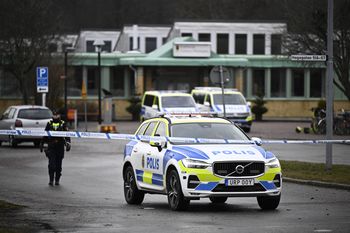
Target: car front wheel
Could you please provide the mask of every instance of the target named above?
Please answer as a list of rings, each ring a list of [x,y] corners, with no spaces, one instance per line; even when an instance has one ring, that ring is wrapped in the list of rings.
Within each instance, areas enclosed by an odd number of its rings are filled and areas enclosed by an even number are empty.
[[[180,179],[178,173],[174,170],[170,170],[167,176],[167,194],[169,206],[172,210],[185,210],[189,206],[190,200],[185,198],[182,191],[181,186]]]
[[[123,173],[124,179],[124,195],[125,199],[128,204],[133,204],[138,205],[142,203],[144,198],[144,192],[138,189],[137,187],[135,178],[133,170],[131,166],[128,166],[125,170],[124,175]]]
[[[257,200],[259,205],[261,209],[266,210],[273,210],[277,208],[279,204],[281,196],[281,194],[277,195],[279,196],[261,196],[257,197]]]

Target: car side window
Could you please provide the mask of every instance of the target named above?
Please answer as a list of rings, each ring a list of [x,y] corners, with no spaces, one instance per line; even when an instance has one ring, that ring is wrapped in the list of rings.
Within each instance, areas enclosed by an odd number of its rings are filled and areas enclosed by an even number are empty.
[[[150,123],[145,132],[144,135],[151,136],[152,132],[153,132],[154,128],[155,127],[157,122],[155,121],[154,121]]]
[[[204,101],[205,95],[201,93],[194,93],[193,96],[195,100],[196,103],[200,104],[204,104]]]
[[[156,128],[155,136],[165,136],[163,137],[167,136],[166,133],[166,126],[164,122],[160,122],[158,125],[157,130]]]
[[[3,113],[2,118],[3,119],[8,119],[9,113],[12,108],[7,108],[9,109],[5,109],[7,110]]]
[[[15,108],[11,108],[9,114],[8,113],[8,118],[11,119],[14,117],[16,110]]]
[[[137,132],[136,131],[136,135],[143,135],[146,128],[149,124],[150,123],[145,123],[142,125],[141,126]]]
[[[155,97],[151,95],[147,95],[145,96],[144,105],[151,107],[152,107],[153,103],[153,98]]]

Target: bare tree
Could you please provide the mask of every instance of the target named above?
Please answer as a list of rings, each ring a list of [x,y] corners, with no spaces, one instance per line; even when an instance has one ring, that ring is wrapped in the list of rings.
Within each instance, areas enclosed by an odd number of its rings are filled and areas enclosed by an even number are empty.
[[[287,54],[326,54],[327,48],[327,0],[307,0],[300,1],[286,2],[286,11],[288,14],[288,34],[285,35],[284,46],[287,50]],[[334,70],[337,76],[334,80],[334,85],[345,94],[350,101],[350,13],[350,0],[335,0],[334,16]]]
[[[12,74],[18,82],[20,91],[22,94],[23,103],[26,104],[29,102],[29,98],[34,94],[33,90],[35,86],[35,66],[48,59],[50,55],[49,50],[49,45],[56,39],[59,32],[59,17],[58,10],[54,9],[53,0],[2,0],[0,3],[0,53],[1,54],[0,65],[8,72]]]

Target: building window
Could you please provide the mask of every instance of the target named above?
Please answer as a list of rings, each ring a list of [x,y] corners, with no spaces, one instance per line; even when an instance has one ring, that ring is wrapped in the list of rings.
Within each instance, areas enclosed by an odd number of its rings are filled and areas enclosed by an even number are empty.
[[[229,50],[229,34],[217,34],[217,53],[220,54],[228,54]]]
[[[236,34],[235,37],[235,54],[247,54],[247,35],[245,34]]]
[[[296,69],[292,70],[292,78],[291,83],[292,91],[291,93],[293,97],[304,97],[304,70],[302,69]]]
[[[110,41],[104,41],[104,45],[102,47],[101,51],[106,52],[111,52],[112,50],[112,42]]]
[[[271,80],[270,85],[271,93],[271,97],[286,97],[286,70],[284,69],[278,68],[275,68],[271,69]]]
[[[153,51],[157,48],[157,38],[146,38],[145,51],[147,53],[149,53]]]
[[[254,34],[253,37],[253,54],[265,54],[265,35],[263,34]]]
[[[192,33],[181,33],[181,37],[192,37]]]
[[[321,97],[325,97],[325,78],[324,71],[321,69],[310,69],[310,97],[318,98]]]
[[[271,37],[271,54],[278,55],[282,53],[282,49],[281,51],[282,45],[282,36],[279,34],[272,34]]]
[[[115,96],[123,96],[125,95],[124,84],[124,69],[122,68],[114,67],[112,68],[111,69],[110,86],[110,90],[114,97]]]
[[[98,68],[96,67],[91,67],[87,68],[87,94],[90,95],[97,95],[98,79],[98,74],[97,76]]]
[[[67,95],[70,96],[74,96],[79,97],[81,96],[82,84],[82,67],[71,67],[73,68],[69,68],[69,70],[67,80]]]
[[[133,50],[133,37],[131,37],[133,36],[129,37],[129,50]],[[140,43],[140,39],[141,38],[137,37],[137,41],[136,50],[140,49],[139,48]]]
[[[265,70],[263,69],[255,69],[253,70],[252,85],[252,94],[256,96],[257,95],[261,95],[259,94],[265,95]]]
[[[167,41],[167,39],[168,38],[164,37],[162,39],[162,44],[165,44]]]
[[[96,52],[95,47],[93,44],[95,42],[92,40],[87,40],[86,43],[86,52]]]
[[[205,42],[210,42],[211,40],[211,34],[207,33],[199,33],[198,36],[198,41]]]

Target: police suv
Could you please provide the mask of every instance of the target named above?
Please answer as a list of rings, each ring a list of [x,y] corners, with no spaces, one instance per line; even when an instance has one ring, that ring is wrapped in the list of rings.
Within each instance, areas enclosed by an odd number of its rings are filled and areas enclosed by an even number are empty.
[[[196,112],[197,110],[195,102],[193,98],[190,94],[186,93],[183,91],[146,91],[142,99],[141,108],[141,121],[155,117],[159,116],[164,113],[179,112]]]
[[[280,199],[282,185],[280,164],[276,156],[260,147],[262,141],[256,138],[251,139],[239,128],[226,119],[200,116],[189,114],[191,115],[163,116],[147,120],[140,125],[135,134],[135,140],[130,141],[125,147],[124,154],[123,174],[124,182],[124,194],[126,202],[130,204],[142,204],[145,193],[167,194],[169,207],[173,210],[182,210],[187,208],[191,200],[197,200],[201,198],[209,198],[212,203],[224,203],[228,197],[257,197],[258,204],[263,209],[274,209],[278,207]]]
[[[245,132],[250,132],[252,121],[253,120],[249,102],[246,101],[243,95],[237,89],[224,88],[224,100],[225,104],[226,118],[240,126]],[[194,98],[197,105],[198,105],[199,111],[204,112],[212,112],[217,114],[218,116],[223,117],[224,115],[224,108],[223,103],[222,92],[221,88],[215,87],[197,87],[190,92]]]

